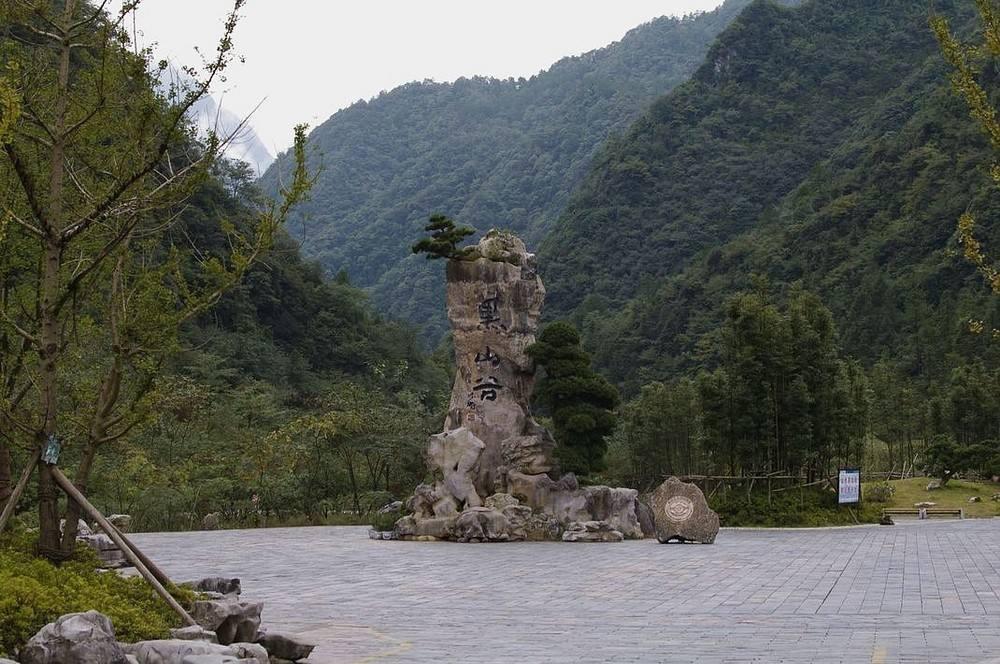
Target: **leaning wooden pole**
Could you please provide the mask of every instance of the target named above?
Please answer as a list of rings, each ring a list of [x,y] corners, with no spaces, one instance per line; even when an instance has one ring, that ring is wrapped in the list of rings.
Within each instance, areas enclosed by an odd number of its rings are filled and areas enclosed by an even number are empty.
[[[109,521],[109,525],[114,528],[117,534],[121,539],[143,563],[154,577],[164,586],[174,585],[167,575],[140,550],[119,528]]]
[[[3,532],[11,518],[30,477],[36,466],[40,457],[40,451],[36,451],[30,459],[12,493],[9,497],[2,513],[0,513],[0,535]]]
[[[187,612],[169,593],[120,535],[115,527],[109,523],[100,511],[96,509],[61,471],[57,466],[50,466],[52,474],[57,483],[67,494],[81,506],[84,510],[116,544],[122,551],[125,556],[168,605],[184,620],[187,625],[198,625]]]

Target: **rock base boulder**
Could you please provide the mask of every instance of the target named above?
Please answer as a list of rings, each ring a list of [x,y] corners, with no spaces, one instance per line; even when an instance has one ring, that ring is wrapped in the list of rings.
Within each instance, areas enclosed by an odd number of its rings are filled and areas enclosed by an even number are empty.
[[[127,664],[126,653],[116,641],[114,629],[110,619],[97,611],[89,611],[84,613],[67,614],[46,625],[34,636],[28,642],[20,656],[21,664]]]
[[[569,542],[621,542],[624,538],[623,534],[605,521],[588,521],[584,522],[574,522],[568,525],[562,535],[562,541]]]
[[[702,491],[696,485],[682,482],[675,477],[671,477],[661,484],[652,494],[651,505],[655,522],[656,537],[662,543],[673,541],[710,544],[714,542],[720,528],[718,515],[710,509]]]

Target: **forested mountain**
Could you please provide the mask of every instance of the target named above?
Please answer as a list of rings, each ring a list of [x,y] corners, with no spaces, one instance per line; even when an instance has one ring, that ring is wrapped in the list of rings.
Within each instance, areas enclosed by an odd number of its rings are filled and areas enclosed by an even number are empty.
[[[751,288],[751,274],[764,275],[778,291],[799,280],[833,309],[847,353],[869,363],[892,354],[909,373],[942,375],[955,365],[955,354],[974,357],[990,351],[988,340],[968,335],[967,320],[998,313],[982,282],[963,260],[952,237],[959,214],[970,204],[987,219],[996,214],[1000,199],[988,186],[989,147],[962,102],[951,93],[944,64],[928,24],[928,7],[919,3],[813,0],[793,10],[765,2],[754,2],[721,36],[691,80],[657,102],[621,139],[610,142],[543,246],[542,259],[549,292],[550,316],[574,314],[602,366],[633,387],[712,364],[712,337],[722,319],[723,304],[734,293]],[[936,9],[951,15],[972,3],[941,2]]]
[[[663,17],[630,31],[620,42],[576,57],[565,58],[531,79],[464,78],[452,83],[414,82],[340,111],[315,129],[309,137],[313,165],[323,165],[311,198],[294,216],[289,226],[307,256],[317,259],[332,274],[344,269],[354,283],[372,290],[374,302],[385,313],[426,325],[425,338],[436,341],[445,329],[442,271],[409,253],[409,246],[431,213],[445,213],[483,232],[494,226],[515,230],[533,247],[551,227],[600,146],[609,135],[628,126],[652,100],[687,79],[700,63],[716,35],[748,4],[749,0],[727,0],[718,10],[681,19]],[[283,169],[287,171],[288,155],[283,155],[261,180],[265,188],[274,191]]]

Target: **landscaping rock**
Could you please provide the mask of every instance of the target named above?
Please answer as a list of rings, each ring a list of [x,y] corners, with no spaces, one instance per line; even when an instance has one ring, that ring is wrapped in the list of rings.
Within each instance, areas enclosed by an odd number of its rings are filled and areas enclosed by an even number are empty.
[[[500,512],[484,507],[472,507],[460,514],[455,522],[454,533],[455,538],[461,542],[471,541],[492,542],[509,541],[513,539],[510,521]]]
[[[127,664],[126,653],[116,641],[114,629],[110,619],[97,611],[65,615],[46,625],[34,636],[30,639],[20,655],[21,664]]]
[[[11,660],[7,659],[0,658],[0,664],[18,664],[18,663]]]
[[[216,633],[219,643],[223,645],[240,642],[249,643],[255,641],[260,624],[260,615],[263,607],[263,603],[241,602],[229,596],[220,600],[204,600],[194,602],[191,615],[200,626]]]
[[[992,501],[1000,501],[1000,493],[995,493],[991,498]]]
[[[191,664],[268,664],[267,652],[261,647],[251,643],[236,643],[228,646],[197,641],[171,639],[140,642],[127,647],[139,664],[178,664],[179,662]]]
[[[411,539],[419,537],[433,537],[437,539],[448,539],[452,535],[457,517],[416,519],[412,515],[402,518],[396,522],[394,532],[397,537],[404,539]]]
[[[132,517],[127,514],[113,514],[107,517],[107,520],[119,530],[124,533],[130,532],[132,521]]]
[[[316,644],[311,644],[291,635],[278,632],[265,632],[257,641],[272,657],[294,661],[308,658],[314,649]]]
[[[171,639],[181,640],[204,641],[210,643],[218,643],[218,639],[216,633],[205,629],[197,625],[194,625],[170,630]]]
[[[972,503],[977,503],[982,502],[982,498],[978,496],[974,496],[969,498],[969,502]]]
[[[651,504],[654,515],[657,539],[662,543],[673,541],[688,542],[713,543],[719,531],[719,519],[717,514],[710,509],[702,491],[696,485],[682,482],[675,477],[670,477],[652,493]]]
[[[93,534],[79,537],[78,536],[77,540],[84,543],[96,552],[101,561],[103,567],[108,568],[118,568],[130,566],[122,551],[112,539],[104,534]]]
[[[462,427],[431,436],[426,452],[429,467],[443,476],[443,487],[446,495],[455,499],[459,505],[467,507],[478,507],[482,505],[481,498],[476,489],[475,482],[479,459],[485,447],[484,443],[467,428]]]
[[[940,480],[933,480],[926,485],[926,491],[938,490],[942,488],[942,484],[941,484]]]
[[[937,502],[924,501],[922,502],[918,502],[913,504],[914,507],[919,508],[925,508],[937,506]]]
[[[215,530],[219,529],[221,522],[221,516],[217,513],[211,513],[206,515],[202,520],[201,527],[204,530]]]
[[[78,537],[93,535],[94,531],[87,522],[82,519],[78,519],[77,536]],[[65,526],[65,519],[60,520],[60,532],[64,532]]]
[[[200,580],[183,582],[179,585],[201,592],[217,593],[221,595],[234,595],[239,596],[241,593],[241,582],[239,578],[214,577],[208,577]]]
[[[615,529],[608,523],[604,521],[588,521],[584,522],[573,522],[568,525],[562,535],[562,541],[569,542],[621,542],[624,538],[623,534]]]
[[[269,654],[265,647],[257,643],[233,643],[228,647],[233,651],[234,655],[245,661],[251,661],[260,664],[269,664]]]

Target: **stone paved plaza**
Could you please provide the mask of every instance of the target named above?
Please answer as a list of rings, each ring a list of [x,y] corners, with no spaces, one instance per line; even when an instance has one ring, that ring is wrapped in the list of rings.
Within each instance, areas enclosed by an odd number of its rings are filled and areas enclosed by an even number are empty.
[[[464,544],[371,541],[363,528],[334,527],[135,535],[135,542],[177,580],[213,575],[241,577],[246,598],[265,601],[264,627],[299,632],[320,645],[309,662],[725,662],[1000,662],[1000,519],[941,522],[912,522],[890,527],[794,530],[722,530],[715,545],[661,545],[652,540],[607,544],[536,543]]]

